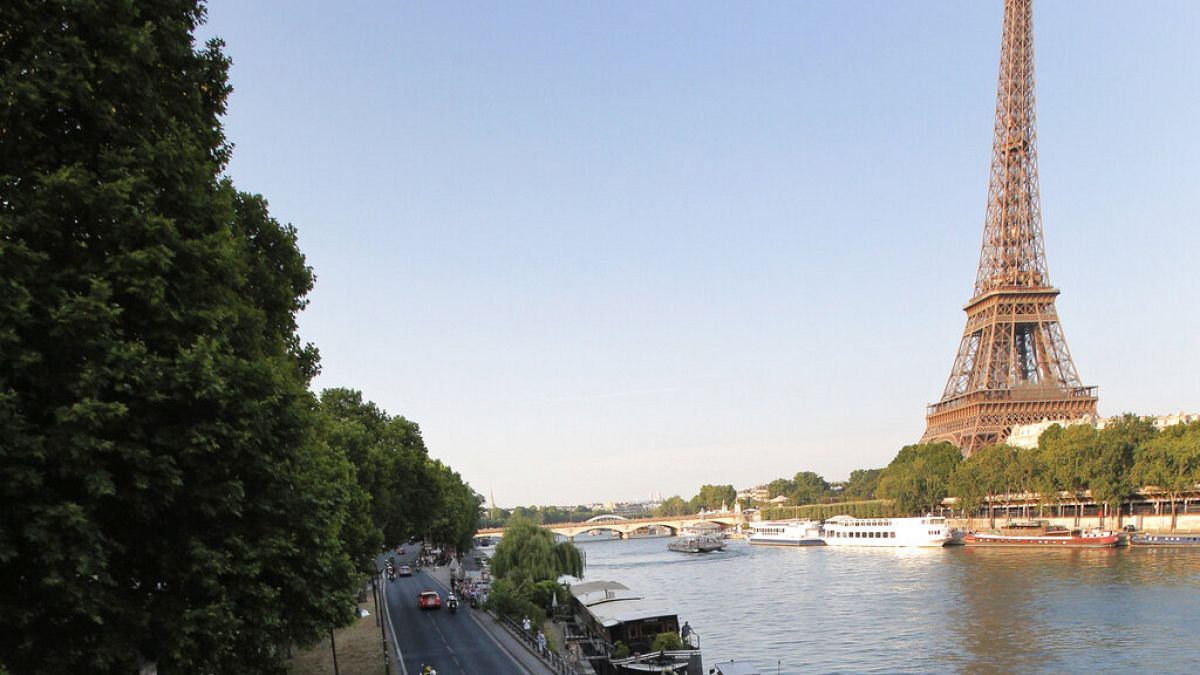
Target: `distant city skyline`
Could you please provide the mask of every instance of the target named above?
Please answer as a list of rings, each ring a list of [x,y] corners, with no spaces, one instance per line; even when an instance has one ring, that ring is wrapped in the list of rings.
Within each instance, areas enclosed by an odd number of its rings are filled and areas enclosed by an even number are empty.
[[[265,194],[277,219],[294,224],[318,282],[300,319],[301,337],[322,350],[322,372],[313,387],[351,387],[389,412],[420,423],[429,451],[502,506],[642,500],[648,495],[691,497],[705,482],[747,487],[808,470],[842,481],[853,469],[881,467],[924,430],[926,405],[939,400],[958,342],[975,275],[984,219],[1002,16],[1001,3],[912,2],[863,5],[800,3],[794,5],[477,3],[382,6],[364,3],[240,3],[218,0],[199,35],[223,37],[233,61],[226,134],[235,147],[229,173],[240,189]],[[1057,305],[1081,379],[1099,387],[1100,414],[1200,411],[1196,312],[1200,155],[1200,69],[1196,69],[1200,5],[1179,1],[1149,5],[1061,0],[1034,4],[1042,210],[1050,278],[1062,291]]]

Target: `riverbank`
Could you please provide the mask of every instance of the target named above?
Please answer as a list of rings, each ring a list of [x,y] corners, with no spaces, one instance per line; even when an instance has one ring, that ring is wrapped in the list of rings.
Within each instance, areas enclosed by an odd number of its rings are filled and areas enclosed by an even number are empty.
[[[763,672],[1074,672],[1139,672],[1194,673],[1194,627],[1200,616],[1193,590],[1200,573],[1200,551],[1183,548],[1000,548],[978,547],[915,548],[814,546],[808,547],[753,546],[733,541],[724,552],[692,557],[668,551],[660,540],[585,543],[588,561],[583,582],[613,578],[645,595],[648,602],[671,608],[699,634],[706,667],[733,659],[752,662]]]
[[[1055,525],[1071,528],[1119,530],[1126,526],[1132,525],[1139,531],[1154,533],[1171,533],[1171,517],[1170,513],[1159,515],[1150,514],[1124,515],[1119,520],[1115,517],[1103,518],[1095,516],[1084,516],[1077,519],[1071,516],[1061,517],[1039,516],[1036,509],[1031,509],[1028,516],[998,514],[995,519],[996,525],[1001,525],[1011,520],[1043,520]],[[1177,514],[1174,532],[1200,532],[1200,513]],[[989,529],[991,521],[985,517],[978,517],[971,519],[947,518],[947,523],[952,527],[964,530]]]

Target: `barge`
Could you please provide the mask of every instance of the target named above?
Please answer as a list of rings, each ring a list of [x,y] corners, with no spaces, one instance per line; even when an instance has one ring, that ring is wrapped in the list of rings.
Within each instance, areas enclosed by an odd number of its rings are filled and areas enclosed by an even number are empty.
[[[1130,546],[1194,547],[1200,547],[1200,533],[1154,534],[1142,532],[1137,532],[1129,534],[1128,541]]]
[[[655,638],[664,633],[680,636],[680,623],[676,614],[651,603],[619,582],[611,581],[593,581],[571,585],[572,603],[576,621],[587,635],[587,639],[577,640],[585,656],[599,675],[623,675],[633,673],[653,673],[670,672],[682,675],[704,675],[701,653],[693,641],[684,641],[684,649],[668,651],[651,651]]]
[[[995,531],[989,532],[970,532],[963,536],[963,543],[968,546],[1002,546],[1102,548],[1116,546],[1120,540],[1119,533],[1097,530],[1085,531],[1077,529],[1070,530],[1060,526],[1050,525],[1043,521],[1014,521]]]

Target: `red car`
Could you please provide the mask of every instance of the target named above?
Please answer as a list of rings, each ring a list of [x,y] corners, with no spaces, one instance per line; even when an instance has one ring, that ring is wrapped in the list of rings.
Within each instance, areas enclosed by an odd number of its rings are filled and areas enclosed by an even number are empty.
[[[420,593],[419,600],[419,609],[440,609],[441,605],[441,598],[437,592],[431,590],[427,590]]]
[[[412,576],[412,572],[410,566],[400,566],[397,572],[398,576]]]

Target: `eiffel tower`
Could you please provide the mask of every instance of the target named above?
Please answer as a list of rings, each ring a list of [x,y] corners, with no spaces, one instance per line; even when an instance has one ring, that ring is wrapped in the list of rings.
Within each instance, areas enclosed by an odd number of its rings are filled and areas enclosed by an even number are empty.
[[[1060,291],[1049,283],[1042,231],[1036,149],[1032,8],[1030,0],[1006,0],[987,210],[979,265],[973,296],[965,307],[967,320],[955,361],[940,401],[927,408],[927,427],[921,442],[951,441],[967,455],[983,446],[1005,441],[1014,426],[1048,420],[1072,420],[1097,412],[1096,388],[1082,385],[1070,355],[1056,311],[1055,300]]]

